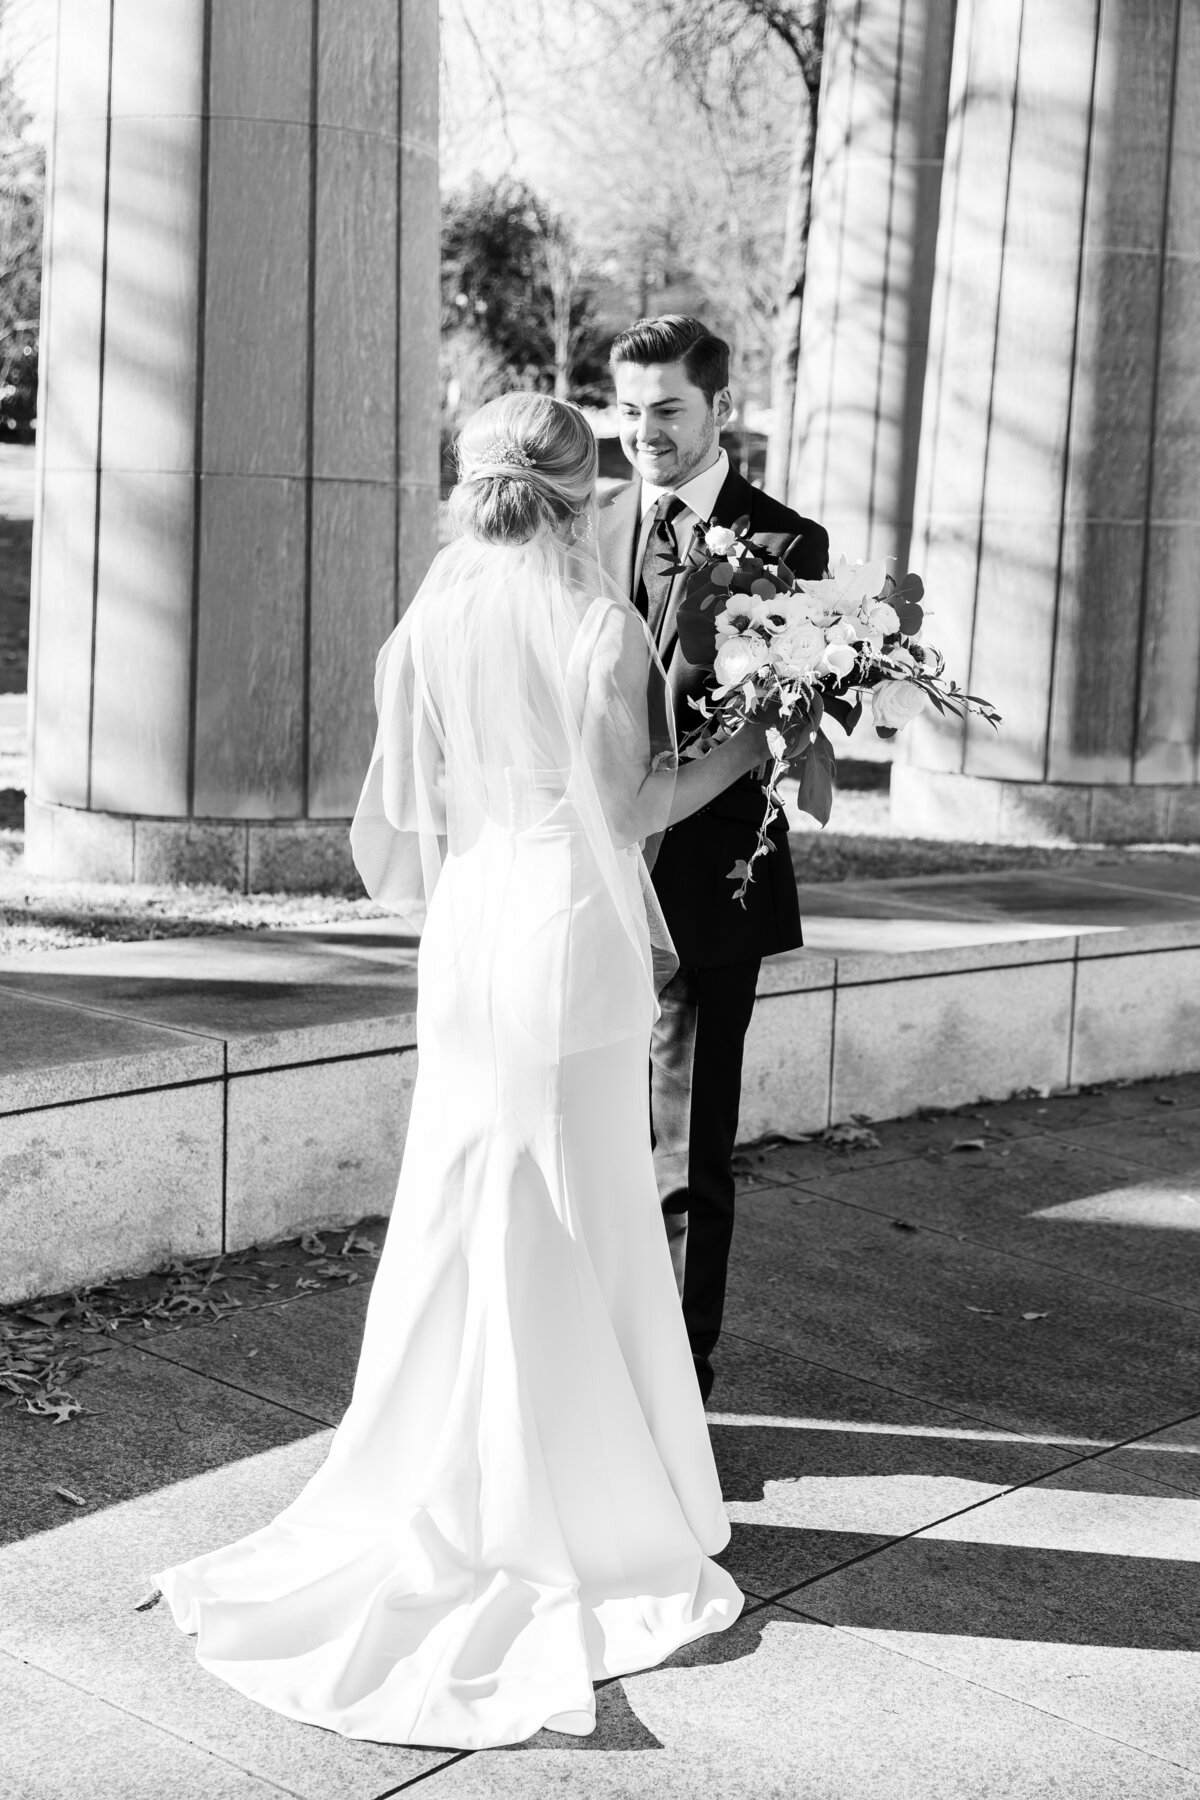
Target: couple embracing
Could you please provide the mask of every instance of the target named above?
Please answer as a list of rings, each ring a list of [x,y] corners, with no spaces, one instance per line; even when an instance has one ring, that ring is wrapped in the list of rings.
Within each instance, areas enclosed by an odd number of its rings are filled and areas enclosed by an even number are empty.
[[[537,394],[512,394],[481,409],[463,429],[451,516],[456,531],[380,656],[376,678],[379,732],[351,837],[367,890],[422,930],[417,979],[419,1072],[392,1221],[371,1297],[352,1401],[317,1475],[270,1526],[159,1575],[162,1590],[205,1667],[277,1712],[358,1738],[469,1749],[520,1741],[542,1727],[582,1735],[595,1727],[594,1682],[658,1663],[687,1641],[731,1625],[743,1598],[715,1557],[730,1536],[704,1418],[733,1224],[732,1169],[742,1058],[761,956],[801,942],[797,900],[784,835],[738,908],[727,874],[752,846],[765,806],[755,773],[767,756],[765,719],[694,760],[675,755],[710,676],[683,659],[673,628],[681,575],[698,533],[748,515],[754,539],[804,577],[825,573],[826,533],[753,488],[730,468],[718,436],[731,411],[727,347],[693,319],[644,320],[617,338],[612,354],[622,444],[638,478],[596,502],[596,440],[578,409]]]

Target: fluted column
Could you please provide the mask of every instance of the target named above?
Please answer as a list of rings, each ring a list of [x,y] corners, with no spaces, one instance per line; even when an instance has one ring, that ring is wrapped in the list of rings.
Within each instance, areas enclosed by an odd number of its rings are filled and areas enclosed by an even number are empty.
[[[955,0],[828,0],[789,488],[790,503],[826,524],[835,550],[851,556],[894,555],[903,566],[908,550],[923,390]]]
[[[31,690],[34,720],[26,853],[33,869],[114,879],[209,879],[252,888],[308,886],[350,874],[344,833],[371,746],[373,656],[423,572],[437,540],[437,0],[60,0],[56,119],[50,163]]]
[[[1200,385],[1196,357],[1200,310],[1200,12],[1191,0],[959,0],[912,562],[927,578],[933,635],[961,674],[1005,715],[999,733],[923,719],[911,732],[893,782],[893,814],[913,830],[1018,838],[1050,830],[1075,840],[1200,838]]]

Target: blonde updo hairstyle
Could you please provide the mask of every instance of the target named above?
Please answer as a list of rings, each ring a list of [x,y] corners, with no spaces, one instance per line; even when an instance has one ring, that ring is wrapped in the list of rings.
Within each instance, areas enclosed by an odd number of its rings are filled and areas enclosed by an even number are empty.
[[[582,516],[594,493],[598,463],[596,437],[578,406],[535,392],[516,392],[497,398],[478,409],[466,423],[455,445],[459,479],[449,498],[450,519],[454,531],[488,544],[521,545],[543,532],[562,532]]]

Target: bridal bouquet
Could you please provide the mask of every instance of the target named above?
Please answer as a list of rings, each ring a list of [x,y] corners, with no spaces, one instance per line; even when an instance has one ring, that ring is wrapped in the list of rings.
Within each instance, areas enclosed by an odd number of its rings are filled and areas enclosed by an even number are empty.
[[[766,735],[772,759],[763,783],[766,809],[751,858],[737,861],[728,878],[738,883],[733,897],[743,906],[756,861],[773,847],[767,831],[782,809],[779,784],[790,762],[799,777],[798,805],[823,825],[831,814],[835,760],[832,746],[819,728],[826,711],[850,733],[860,720],[868,699],[877,734],[889,739],[928,706],[960,716],[975,712],[995,726],[1000,717],[986,701],[965,693],[944,674],[944,658],[932,645],[921,642],[923,583],[914,573],[897,582],[882,561],[853,565],[840,557],[829,576],[804,581],[750,540],[747,518],[730,527],[711,526],[703,538],[703,554],[682,567],[688,578],[676,618],[680,647],[690,663],[712,670],[717,684],[709,696],[691,702],[702,718],[681,749],[685,756],[702,755],[766,706],[776,707],[789,732],[771,728]],[[798,736],[808,739],[799,753],[787,753]]]

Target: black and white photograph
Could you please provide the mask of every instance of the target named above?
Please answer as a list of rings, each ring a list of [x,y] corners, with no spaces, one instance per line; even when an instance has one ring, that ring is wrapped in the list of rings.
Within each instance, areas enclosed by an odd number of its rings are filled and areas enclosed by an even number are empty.
[[[1200,1800],[1200,0],[0,0],[0,1800],[590,1800]]]

